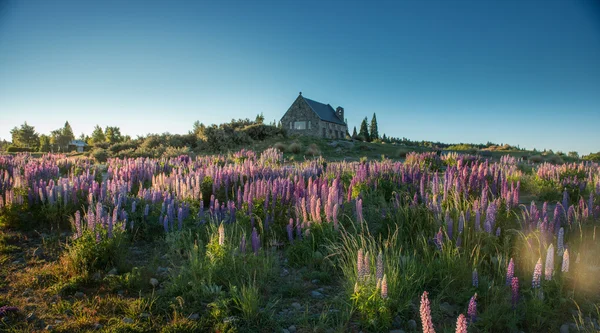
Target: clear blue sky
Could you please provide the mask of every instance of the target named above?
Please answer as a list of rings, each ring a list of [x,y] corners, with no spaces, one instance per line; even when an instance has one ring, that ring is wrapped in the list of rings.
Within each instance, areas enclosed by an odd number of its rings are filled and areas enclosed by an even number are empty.
[[[62,126],[67,119],[76,133],[90,134],[94,124],[119,126],[124,133],[132,135],[167,132],[186,133],[196,119],[206,124],[254,116],[262,111],[268,121],[280,118],[300,92],[311,99],[344,107],[351,128],[376,111],[380,133],[417,140],[452,142],[493,142],[584,153],[600,150],[600,7],[597,2],[577,0],[551,1],[317,1],[32,1],[0,0],[0,138],[10,139],[9,129],[26,121],[43,134]]]

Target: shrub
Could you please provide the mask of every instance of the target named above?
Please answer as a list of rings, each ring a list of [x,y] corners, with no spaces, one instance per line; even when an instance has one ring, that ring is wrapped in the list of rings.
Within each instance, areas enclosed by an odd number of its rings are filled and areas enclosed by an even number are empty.
[[[548,159],[549,162],[555,164],[560,164],[564,163],[564,162],[561,156],[557,155],[551,155],[553,156],[549,156]]]
[[[24,147],[10,146],[7,148],[7,152],[11,153],[12,152],[16,153],[17,152],[34,152],[35,150],[36,149]]]
[[[317,145],[313,143],[313,144],[310,145],[305,154],[309,156],[317,156],[321,154],[321,153]]]
[[[87,277],[91,276],[95,271],[107,269],[113,267],[123,267],[125,262],[125,257],[127,254],[127,247],[125,234],[119,229],[115,227],[112,237],[107,236],[106,230],[98,230],[98,237],[92,230],[85,230],[81,236],[67,245],[67,250],[61,260],[66,271],[72,274]]]
[[[296,154],[300,153],[302,149],[302,145],[297,142],[293,142],[288,148],[291,153]]]
[[[108,158],[108,154],[107,150],[101,148],[97,148],[92,151],[92,156],[97,162],[102,163],[106,162]]]
[[[280,136],[285,136],[285,130],[281,128],[276,128],[278,127],[262,124],[254,124],[244,127],[242,130],[242,132],[248,135],[252,139],[261,141],[266,139],[275,137]]]
[[[540,163],[544,161],[543,157],[540,155],[529,156],[529,161],[533,162],[534,163]]]
[[[286,145],[280,142],[278,142],[274,144],[273,148],[274,148],[282,152],[285,152],[287,149]]]

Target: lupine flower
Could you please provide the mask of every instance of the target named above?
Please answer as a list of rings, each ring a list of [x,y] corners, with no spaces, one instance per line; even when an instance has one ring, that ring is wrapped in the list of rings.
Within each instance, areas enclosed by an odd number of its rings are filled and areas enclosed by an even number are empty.
[[[440,227],[438,233],[437,232],[435,239],[434,237],[434,242],[438,249],[440,250],[442,249],[443,241],[443,236],[442,227]]]
[[[557,241],[557,252],[559,256],[563,254],[564,250],[564,228],[561,227],[558,232]]]
[[[357,255],[357,274],[358,280],[360,280],[364,277],[363,274],[364,270],[363,269],[364,260],[363,259],[363,249],[359,249]]]
[[[532,288],[539,288],[541,285],[542,265],[541,257],[540,257],[537,262],[534,269],[532,280]]]
[[[5,306],[0,307],[0,318],[4,317],[7,313],[12,312],[18,312],[19,310],[18,308],[13,306],[9,306],[5,305]]]
[[[221,223],[218,229],[218,233],[219,237],[218,241],[219,245],[224,245],[225,236],[225,232],[223,223]]]
[[[246,250],[246,234],[242,235],[240,242],[240,252],[243,254],[245,254]]]
[[[358,198],[360,199],[356,200],[356,210],[357,218],[358,222],[362,222],[364,220],[363,215],[362,199]]]
[[[423,329],[423,333],[435,333],[434,327],[432,321],[431,313],[430,308],[430,304],[427,291],[424,291],[421,298],[420,309],[420,316],[422,324]]]
[[[554,249],[553,244],[550,244],[550,245],[547,250],[547,254],[545,266],[545,280],[549,281],[550,279],[551,281],[553,273],[554,267]]]
[[[474,269],[472,275],[472,284],[474,287],[478,287],[478,274],[477,269]]]
[[[254,252],[255,255],[258,255],[258,253],[260,246],[260,240],[257,233],[256,228],[253,228],[251,238],[252,248]]]
[[[513,309],[516,308],[517,302],[518,304],[519,294],[519,282],[518,277],[513,277],[511,281],[512,299],[512,305]]]
[[[382,279],[384,275],[383,258],[383,256],[382,251],[380,251],[377,257],[376,268],[376,278],[378,279]]]
[[[513,258],[511,258],[508,265],[507,269],[506,278],[506,284],[508,287],[512,281],[513,276],[514,278],[514,263]]]
[[[384,273],[383,278],[381,284],[381,296],[383,299],[387,299],[388,295],[388,288],[387,281],[387,277]]]
[[[76,237],[81,237],[82,233],[81,222],[81,216],[80,211],[77,211],[75,214],[75,221],[76,233]]]
[[[293,229],[294,231],[293,222],[293,218],[290,218],[288,225],[286,227],[289,243],[293,243]]]
[[[364,256],[363,261],[363,266],[362,264],[363,271],[362,276],[365,280],[366,279],[369,277],[370,273],[370,267],[369,252],[367,251]]]
[[[163,220],[163,224],[165,232],[168,232],[169,230],[169,223],[168,216],[165,215]]]
[[[567,248],[563,253],[563,258],[562,263],[561,272],[565,273],[569,271],[569,252]]]
[[[457,320],[455,333],[467,333],[467,321],[466,317],[462,314],[460,314]]]
[[[499,226],[496,230],[496,237],[500,237],[501,233],[501,229]]]
[[[474,322],[476,320],[477,314],[477,302],[476,304],[477,293],[475,293],[471,298],[469,302],[468,309],[467,313],[469,318],[470,322]]]

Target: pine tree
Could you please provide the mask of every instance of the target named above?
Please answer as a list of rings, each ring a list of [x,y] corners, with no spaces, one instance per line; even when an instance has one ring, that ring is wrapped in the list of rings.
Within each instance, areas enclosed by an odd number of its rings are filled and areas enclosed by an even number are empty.
[[[375,112],[371,121],[370,128],[370,138],[371,140],[375,140],[379,139],[378,129],[376,116]]]
[[[370,137],[368,129],[368,124],[367,126],[368,121],[367,117],[365,117],[360,126],[359,136],[362,140],[366,142],[371,142]]]
[[[88,141],[88,144],[93,144],[105,142],[106,139],[105,138],[104,132],[100,126],[96,125],[92,133],[91,137]]]
[[[358,138],[357,137],[357,132],[356,127],[355,125],[353,130],[352,137],[354,139]]]
[[[69,142],[75,139],[75,137],[72,129],[68,121],[67,120],[64,126],[62,135],[66,138],[64,139],[67,140],[67,138]]]

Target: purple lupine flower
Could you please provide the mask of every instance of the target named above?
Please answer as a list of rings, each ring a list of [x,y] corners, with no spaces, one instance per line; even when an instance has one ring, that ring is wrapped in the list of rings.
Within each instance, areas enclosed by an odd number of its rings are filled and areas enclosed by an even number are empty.
[[[12,312],[18,312],[19,310],[17,307],[5,305],[5,306],[0,307],[0,318],[5,317],[7,313]]]
[[[427,291],[424,291],[421,297],[420,308],[420,316],[422,324],[423,333],[435,333],[434,327],[432,321],[430,306],[430,304]]]
[[[477,288],[478,286],[478,273],[476,268],[475,268],[472,273],[472,285]]]
[[[481,214],[479,210],[476,210],[475,219],[475,231],[480,231],[481,227]]]
[[[568,209],[568,203],[569,197],[566,188],[565,188],[563,192],[562,206],[565,211]]]
[[[468,308],[467,312],[469,319],[470,322],[474,322],[476,320],[477,316],[477,302],[476,304],[477,293],[475,293],[471,298],[469,302]]]
[[[292,245],[294,240],[293,233],[294,228],[293,225],[293,218],[290,218],[288,225],[286,227],[288,238],[289,241]]]
[[[167,215],[165,215],[163,221],[163,225],[165,232],[168,232],[169,230],[169,220]]]
[[[455,333],[467,333],[467,320],[464,314],[460,314],[457,320]]]
[[[382,280],[381,281],[381,296],[383,299],[387,299],[388,295],[388,290],[387,277],[384,273]]]
[[[144,211],[144,217],[147,217],[149,214],[150,207],[149,204],[146,204]]]
[[[136,209],[136,202],[134,199],[132,202],[131,209],[131,213],[135,213]]]
[[[257,233],[256,228],[253,228],[251,238],[252,248],[254,252],[255,255],[258,255],[258,253],[260,246],[260,240]]]
[[[566,273],[569,271],[569,253],[568,249],[566,249],[563,254],[562,263],[561,272]]]
[[[494,201],[492,201],[487,208],[486,213],[486,217],[484,227],[485,231],[491,234],[494,226],[495,225],[496,215],[496,205]]]
[[[380,251],[377,257],[376,264],[376,278],[378,279],[382,279],[384,274],[383,260],[383,256],[382,251]]]
[[[513,309],[515,309],[518,302],[519,296],[519,282],[518,277],[513,277],[511,281],[512,299],[512,305]]]
[[[547,254],[545,266],[545,280],[550,281],[552,278],[554,267],[554,248],[553,244],[550,244],[547,250]]]
[[[541,257],[540,257],[537,262],[534,269],[532,280],[532,288],[539,288],[541,285],[542,265]]]
[[[514,262],[513,258],[511,258],[508,265],[507,269],[506,278],[506,283],[507,287],[512,281],[513,276],[514,278]]]
[[[496,230],[496,237],[500,237],[501,233],[501,229],[499,226]]]

